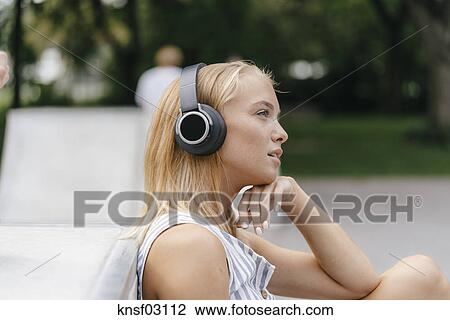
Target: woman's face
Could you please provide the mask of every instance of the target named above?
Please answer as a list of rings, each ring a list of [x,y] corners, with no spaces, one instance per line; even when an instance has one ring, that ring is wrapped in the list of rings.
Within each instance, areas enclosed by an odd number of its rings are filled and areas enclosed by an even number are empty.
[[[280,158],[282,151],[282,144],[287,140],[288,136],[277,120],[280,110],[279,104],[274,90],[269,80],[258,75],[241,75],[241,89],[238,95],[224,105],[223,117],[227,126],[227,136],[221,149],[221,156],[224,163],[225,173],[231,188],[238,188],[230,191],[237,192],[245,185],[262,185],[271,183],[275,180],[280,163]]]

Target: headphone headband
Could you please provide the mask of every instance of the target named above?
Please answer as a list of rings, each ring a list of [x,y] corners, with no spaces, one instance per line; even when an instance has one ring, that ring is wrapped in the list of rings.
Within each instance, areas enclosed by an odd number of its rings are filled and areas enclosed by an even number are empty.
[[[197,98],[197,74],[199,70],[207,64],[199,63],[198,64],[186,67],[182,70],[180,80],[180,109],[181,113],[177,118],[174,129],[176,143],[185,151],[194,155],[204,156],[209,155],[217,151],[222,145],[226,136],[227,129],[224,120],[218,111],[206,104],[199,104]]]
[[[207,65],[203,63],[199,63],[187,67],[182,70],[180,80],[180,96],[181,112],[183,113],[197,109],[198,109],[197,91],[197,87],[196,85],[197,81],[197,77],[198,71]]]

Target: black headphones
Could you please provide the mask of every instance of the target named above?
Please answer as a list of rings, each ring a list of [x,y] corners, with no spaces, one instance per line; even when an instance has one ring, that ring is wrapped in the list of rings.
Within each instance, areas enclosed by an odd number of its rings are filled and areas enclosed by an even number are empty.
[[[196,85],[198,70],[207,65],[203,63],[198,64],[189,66],[184,68],[181,73],[180,82],[180,108],[181,114],[177,119],[175,125],[175,139],[177,143],[182,149],[191,154],[202,156],[210,155],[218,150],[222,145],[225,139],[227,131],[226,125],[222,117],[217,110],[208,105],[198,103],[197,96],[197,89]]]

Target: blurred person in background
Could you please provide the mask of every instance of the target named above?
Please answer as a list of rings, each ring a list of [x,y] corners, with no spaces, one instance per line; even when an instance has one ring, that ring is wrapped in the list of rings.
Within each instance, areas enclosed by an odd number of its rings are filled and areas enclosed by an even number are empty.
[[[244,60],[239,54],[234,54],[234,53],[230,55],[226,58],[225,62],[234,62]]]
[[[9,72],[8,57],[5,51],[0,51],[0,88],[1,88],[6,84],[9,79]]]
[[[155,67],[144,72],[140,77],[137,86],[135,100],[136,104],[143,109],[147,113],[150,121],[158,102],[162,94],[171,82],[181,75],[181,69],[180,67],[183,61],[183,54],[180,48],[173,45],[169,45],[159,48],[154,57]]]

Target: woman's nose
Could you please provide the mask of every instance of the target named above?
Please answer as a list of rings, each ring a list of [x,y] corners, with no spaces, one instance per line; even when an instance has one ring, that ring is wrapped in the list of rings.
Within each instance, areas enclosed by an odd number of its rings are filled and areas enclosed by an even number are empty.
[[[287,133],[279,123],[280,122],[276,121],[276,126],[273,134],[273,138],[274,142],[279,142],[283,143],[288,139],[288,135]]]

